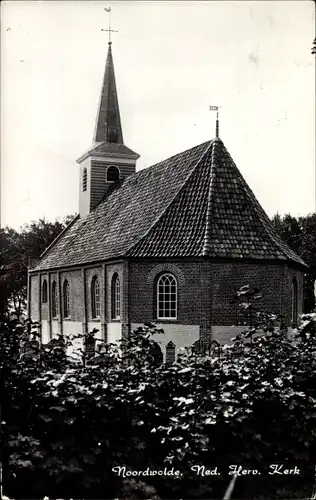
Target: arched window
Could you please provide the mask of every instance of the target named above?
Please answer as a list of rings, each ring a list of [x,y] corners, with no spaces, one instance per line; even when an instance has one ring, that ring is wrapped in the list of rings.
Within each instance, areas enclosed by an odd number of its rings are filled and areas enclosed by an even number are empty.
[[[57,317],[58,313],[58,298],[57,287],[57,283],[54,281],[53,280],[51,292],[52,296],[52,317],[55,318]]]
[[[292,281],[292,322],[293,326],[296,326],[297,325],[298,315],[298,288],[297,279],[294,277]]]
[[[174,276],[170,274],[164,274],[158,279],[157,286],[157,319],[177,319],[177,284],[176,280]]]
[[[115,166],[109,166],[107,170],[107,182],[115,182],[119,180],[120,178],[120,173],[119,169]]]
[[[96,318],[100,317],[100,285],[97,276],[94,276],[91,283],[91,310],[92,318]]]
[[[63,316],[64,318],[68,318],[70,315],[70,295],[69,284],[67,280],[65,280],[63,284]]]
[[[87,170],[85,167],[83,170],[82,188],[83,191],[86,191],[87,189]]]
[[[42,285],[42,303],[47,303],[48,299],[47,283],[46,279],[44,279]]]
[[[117,273],[116,272],[113,276],[112,281],[111,295],[112,301],[112,310],[111,315],[112,313],[112,319],[120,319],[121,313],[121,286],[119,277]]]

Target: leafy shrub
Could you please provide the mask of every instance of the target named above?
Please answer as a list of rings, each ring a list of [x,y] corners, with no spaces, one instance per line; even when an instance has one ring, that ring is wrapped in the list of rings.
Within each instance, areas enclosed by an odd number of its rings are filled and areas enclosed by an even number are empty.
[[[234,494],[238,498],[292,498],[310,495],[314,478],[316,419],[316,358],[316,314],[305,315],[295,340],[289,340],[285,332],[277,326],[276,316],[257,314],[252,329],[240,335],[227,346],[219,346],[206,352],[189,349],[182,351],[174,365],[157,365],[151,335],[158,332],[154,325],[149,324],[134,331],[130,338],[123,340],[120,347],[113,345],[104,346],[104,352],[84,364],[69,363],[60,352],[64,352],[62,345],[53,346],[49,356],[43,357],[41,347],[38,355],[26,358],[17,356],[16,349],[7,351],[2,363],[3,397],[2,431],[5,493],[14,498],[39,498],[47,494],[55,498],[184,498],[221,498],[231,477],[228,473],[231,464],[261,471],[261,475],[238,477]],[[111,470],[116,466],[125,466],[129,470],[137,471],[171,469],[180,470],[181,476],[119,476]],[[269,464],[284,464],[286,468],[298,467],[302,473],[294,476],[268,475]],[[217,466],[221,474],[201,477],[190,469],[195,465],[204,465],[207,470]],[[2,337],[22,335],[23,327],[5,325]]]

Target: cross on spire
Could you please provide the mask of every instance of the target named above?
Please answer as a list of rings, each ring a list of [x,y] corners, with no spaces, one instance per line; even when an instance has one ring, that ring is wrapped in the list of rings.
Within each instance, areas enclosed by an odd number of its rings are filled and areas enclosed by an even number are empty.
[[[211,111],[215,111],[217,112],[216,117],[216,133],[215,135],[217,139],[219,136],[219,112],[220,106],[209,106],[209,110]]]
[[[109,40],[108,42],[110,46],[111,44],[111,33],[114,32],[119,32],[116,30],[111,29],[111,7],[109,6],[108,8],[104,8],[104,9],[109,15],[109,22],[108,29],[101,29],[101,31],[105,31],[109,33]]]

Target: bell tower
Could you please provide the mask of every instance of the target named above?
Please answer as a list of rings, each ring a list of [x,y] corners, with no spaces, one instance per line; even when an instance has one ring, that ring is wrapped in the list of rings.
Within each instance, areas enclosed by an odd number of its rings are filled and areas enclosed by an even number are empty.
[[[101,91],[100,101],[97,115],[93,139],[93,143],[89,150],[77,160],[80,168],[79,203],[79,209],[80,217],[83,217],[92,211],[103,198],[111,185],[135,173],[136,169],[136,162],[139,157],[139,155],[127,147],[124,143],[114,69],[112,50],[111,33],[115,31],[111,29],[110,18],[109,16],[109,28],[106,30],[109,34],[108,49],[104,75]],[[106,11],[110,14],[110,7]]]

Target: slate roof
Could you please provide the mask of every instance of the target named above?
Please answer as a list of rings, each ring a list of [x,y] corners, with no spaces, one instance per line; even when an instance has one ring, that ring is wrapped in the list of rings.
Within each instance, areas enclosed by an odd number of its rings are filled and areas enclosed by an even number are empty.
[[[93,143],[91,147],[84,153],[81,156],[77,161],[79,162],[90,155],[100,156],[104,157],[105,154],[122,157],[122,155],[126,155],[129,158],[133,157],[137,159],[139,158],[139,155],[125,145],[113,142],[102,141],[104,142],[97,142]]]
[[[198,257],[270,260],[287,261],[306,266],[304,262],[281,240],[270,220],[263,210],[237,168],[221,140],[216,139],[188,150],[128,177],[107,194],[104,199],[90,214],[83,218],[77,217],[43,255],[35,270],[43,270],[95,262],[124,256],[133,258],[152,257]]]

